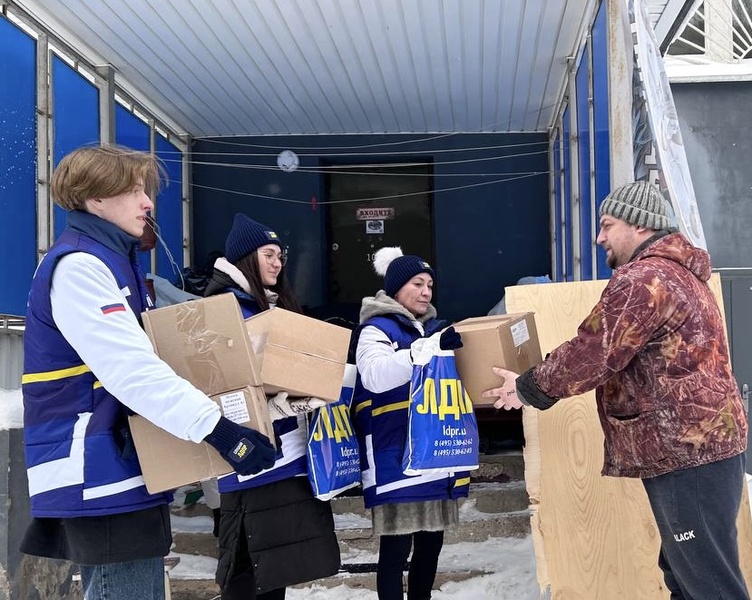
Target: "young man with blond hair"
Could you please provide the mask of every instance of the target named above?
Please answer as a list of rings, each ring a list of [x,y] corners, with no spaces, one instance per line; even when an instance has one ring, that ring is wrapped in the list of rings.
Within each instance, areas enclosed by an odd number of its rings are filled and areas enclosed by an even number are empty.
[[[68,211],[66,228],[37,268],[29,295],[24,342],[24,434],[32,520],[20,549],[27,554],[69,560],[80,565],[85,600],[163,600],[164,592],[163,558],[169,551],[172,540],[168,507],[170,493],[148,494],[128,430],[128,414],[137,413],[177,437],[195,442],[208,441],[239,473],[252,474],[273,465],[275,452],[267,437],[226,420],[212,400],[179,376],[156,356],[140,322],[140,314],[153,306],[138,266],[136,252],[164,172],[153,155],[115,146],[82,147],[63,158],[52,176],[51,191],[56,202]]]

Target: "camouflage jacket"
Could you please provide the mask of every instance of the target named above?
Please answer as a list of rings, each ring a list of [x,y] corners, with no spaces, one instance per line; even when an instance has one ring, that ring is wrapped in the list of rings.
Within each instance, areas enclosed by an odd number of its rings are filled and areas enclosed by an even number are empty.
[[[616,269],[596,306],[578,328],[577,336],[555,349],[543,363],[523,374],[516,383],[521,398],[540,409],[548,408],[561,398],[577,395],[595,388],[598,412],[604,433],[604,476],[651,477],[728,458],[745,451],[747,439],[747,420],[737,386],[731,371],[722,316],[707,282],[711,274],[709,254],[693,246],[679,233],[650,238],[635,254],[630,262]]]

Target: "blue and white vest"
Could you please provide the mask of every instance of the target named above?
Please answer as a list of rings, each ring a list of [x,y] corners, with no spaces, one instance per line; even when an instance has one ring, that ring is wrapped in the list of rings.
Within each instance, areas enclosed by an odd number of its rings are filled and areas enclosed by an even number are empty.
[[[59,259],[72,252],[85,252],[99,258],[112,272],[121,290],[128,290],[127,302],[137,316],[150,306],[145,286],[139,274],[135,256],[129,257],[110,249],[92,238],[68,227],[39,265],[30,290],[24,341],[24,372],[23,379],[25,453],[32,513],[33,517],[82,517],[130,512],[168,503],[172,494],[149,494],[146,490],[138,460],[134,452],[127,452],[121,436],[127,423],[126,407],[108,393],[57,328],[52,316],[50,293],[53,272]]]
[[[383,504],[448,499],[468,496],[469,478],[467,473],[408,476],[403,473],[402,460],[407,438],[410,382],[382,393],[374,393],[365,389],[358,373],[352,406],[352,415],[359,443],[364,501],[367,508]],[[396,314],[372,317],[361,324],[353,334],[348,361],[355,364],[358,339],[362,329],[367,326],[373,326],[385,333],[396,350],[406,349],[422,335],[406,317]],[[425,335],[429,336],[440,328],[444,323],[433,319],[425,323]]]
[[[273,425],[278,449],[274,466],[255,475],[247,476],[242,476],[234,472],[219,478],[218,485],[220,493],[225,493],[244,489],[253,488],[279,481],[292,477],[307,475],[307,462],[306,455],[307,443],[305,419],[305,415],[299,415],[273,421]],[[232,292],[238,300],[244,320],[261,312],[257,302],[251,296],[236,288],[227,288],[222,292]]]

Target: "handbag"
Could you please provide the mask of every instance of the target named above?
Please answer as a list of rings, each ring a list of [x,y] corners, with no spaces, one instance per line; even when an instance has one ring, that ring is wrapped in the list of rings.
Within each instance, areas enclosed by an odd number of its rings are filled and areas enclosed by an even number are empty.
[[[408,416],[408,434],[402,462],[403,472],[407,475],[434,473],[448,473],[477,469],[479,465],[479,441],[477,421],[473,409],[472,402],[462,384],[457,369],[453,350],[441,350],[439,346],[440,331],[427,339],[418,349],[417,356],[413,357],[413,371],[411,380]]]
[[[310,423],[307,447],[308,477],[315,497],[321,500],[328,500],[348,489],[360,484],[360,463],[358,443],[350,417],[350,407],[353,396],[357,371],[355,365],[346,364],[342,389],[338,400],[315,410]]]

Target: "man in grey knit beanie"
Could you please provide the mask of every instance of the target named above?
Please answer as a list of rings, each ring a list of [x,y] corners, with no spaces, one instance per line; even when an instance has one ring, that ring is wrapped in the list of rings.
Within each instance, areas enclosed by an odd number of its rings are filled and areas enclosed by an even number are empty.
[[[744,492],[748,424],[743,402],[731,369],[723,317],[708,283],[711,275],[710,255],[674,230],[671,207],[658,189],[646,182],[634,182],[613,190],[601,204],[598,243],[606,250],[608,263],[614,270],[599,300],[582,322],[575,337],[550,351],[545,360],[520,375],[498,367],[492,368],[502,386],[481,393],[499,409],[546,410],[569,397],[594,389],[604,440],[604,476],[641,478],[660,535],[661,545],[657,558],[670,598],[678,600],[723,599],[750,600],[739,558],[739,540],[736,523]]]
[[[674,221],[674,214],[670,204],[656,186],[646,181],[637,181],[615,188],[603,201],[600,208],[600,230],[596,241],[607,251],[607,263],[612,269],[623,265],[631,259],[636,249],[658,232],[671,233],[677,231]]]
[[[671,206],[657,187],[647,181],[638,181],[615,188],[603,201],[600,208],[600,215],[610,215],[634,225],[657,231],[661,230],[676,231],[673,221],[673,212]]]

